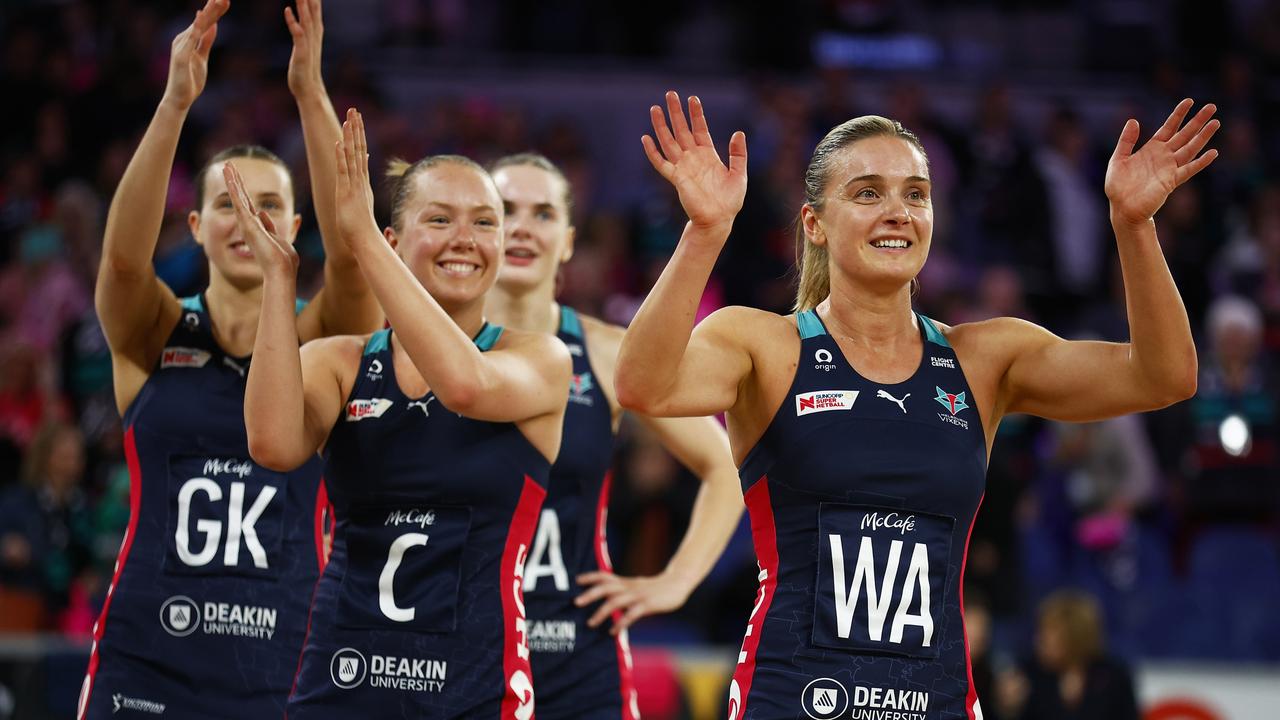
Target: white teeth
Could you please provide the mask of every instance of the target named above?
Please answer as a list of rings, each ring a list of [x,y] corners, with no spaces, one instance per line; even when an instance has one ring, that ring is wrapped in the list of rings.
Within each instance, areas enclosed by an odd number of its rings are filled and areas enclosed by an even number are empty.
[[[476,266],[467,263],[455,262],[447,262],[441,263],[441,267],[448,272],[458,274],[468,274],[472,272],[476,269]]]
[[[907,248],[909,244],[908,240],[898,239],[890,239],[888,240],[879,240],[872,243],[873,247],[882,248]]]

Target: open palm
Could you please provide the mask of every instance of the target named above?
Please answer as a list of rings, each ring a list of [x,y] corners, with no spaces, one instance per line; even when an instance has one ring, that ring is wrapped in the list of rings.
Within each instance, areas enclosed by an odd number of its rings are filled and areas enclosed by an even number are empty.
[[[217,34],[217,22],[229,9],[229,0],[208,0],[203,8],[198,11],[192,24],[176,36],[171,45],[170,66],[165,92],[165,96],[182,108],[189,108],[204,89],[207,79],[210,50]]]
[[[374,199],[369,172],[369,154],[363,116],[351,107],[342,126],[343,139],[335,144],[337,171],[335,187],[335,209],[339,233],[349,245],[366,232],[379,233],[374,212]]]
[[[711,137],[700,100],[696,96],[688,99],[690,122],[686,121],[679,97],[673,90],[666,94],[668,122],[661,108],[655,104],[649,109],[656,139],[646,134],[642,139],[646,155],[656,170],[676,188],[683,208],[693,225],[704,228],[722,228],[730,225],[743,204],[747,183],[747,152],[745,135],[740,131],[734,133],[729,144],[729,163],[727,167],[719,157]]]
[[[227,161],[223,167],[223,173],[241,230],[265,276],[295,276],[299,265],[299,256],[292,244],[282,236],[267,213],[256,209],[245,187],[244,182],[233,162]]]
[[[1174,110],[1162,126],[1142,148],[1134,152],[1140,133],[1139,123],[1133,119],[1127,120],[1108,166],[1104,187],[1115,214],[1124,221],[1138,223],[1151,219],[1174,190],[1213,162],[1218,153],[1213,149],[1200,153],[1220,126],[1219,120],[1211,119],[1217,109],[1213,104],[1206,105],[1183,127],[1183,121],[1194,104],[1192,99],[1184,99]]]

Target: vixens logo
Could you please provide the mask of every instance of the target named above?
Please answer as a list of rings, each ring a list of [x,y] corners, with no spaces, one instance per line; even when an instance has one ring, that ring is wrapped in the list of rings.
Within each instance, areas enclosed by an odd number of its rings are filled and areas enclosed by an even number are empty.
[[[578,374],[574,374],[571,381],[569,401],[588,406],[593,405],[593,400],[588,393],[595,387],[594,381],[590,372]]]
[[[970,407],[966,402],[966,393],[962,392],[958,394],[954,394],[948,393],[939,387],[935,386],[937,393],[935,400],[947,408],[951,415],[954,416],[960,411]]]

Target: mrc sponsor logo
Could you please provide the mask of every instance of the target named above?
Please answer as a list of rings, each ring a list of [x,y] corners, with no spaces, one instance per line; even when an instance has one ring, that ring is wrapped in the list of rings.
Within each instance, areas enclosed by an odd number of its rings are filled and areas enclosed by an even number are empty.
[[[828,390],[803,393],[795,395],[796,413],[798,417],[814,413],[833,411],[844,411],[851,410],[858,396],[859,391],[847,390]]]
[[[352,647],[346,647],[335,652],[331,659],[331,678],[335,685],[343,689],[353,689],[367,683],[372,688],[417,692],[439,692],[443,690],[447,675],[447,661],[373,654],[366,659],[365,654]]]
[[[161,360],[161,368],[197,368],[204,367],[211,358],[211,353],[200,349],[174,346],[163,348]]]
[[[205,635],[212,635],[271,640],[275,633],[277,621],[277,609],[270,607],[207,601],[201,604],[186,596],[173,596],[163,603],[160,610],[160,621],[166,632],[176,637],[190,636],[198,631]]]
[[[372,398],[370,399],[356,399],[348,403],[345,414],[346,421],[354,422],[369,418],[379,418],[394,404],[392,400],[381,398]]]
[[[574,651],[576,643],[576,623],[572,620],[535,620],[528,623],[527,645],[531,652],[557,653],[568,653]]]

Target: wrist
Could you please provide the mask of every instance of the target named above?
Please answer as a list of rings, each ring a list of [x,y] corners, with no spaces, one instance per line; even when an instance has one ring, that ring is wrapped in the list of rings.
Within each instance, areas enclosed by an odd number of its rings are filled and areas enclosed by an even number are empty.
[[[664,586],[677,591],[682,600],[682,602],[688,598],[697,584],[697,579],[693,577],[689,574],[676,568],[666,567],[657,577]]]
[[[157,108],[157,115],[164,115],[180,119],[184,119],[190,109],[192,103],[183,102],[166,93],[162,98]]]
[[[1113,226],[1120,229],[1126,228],[1135,230],[1154,226],[1154,218],[1150,216],[1144,217],[1132,217],[1127,215],[1114,207],[1110,208],[1110,221]]]

